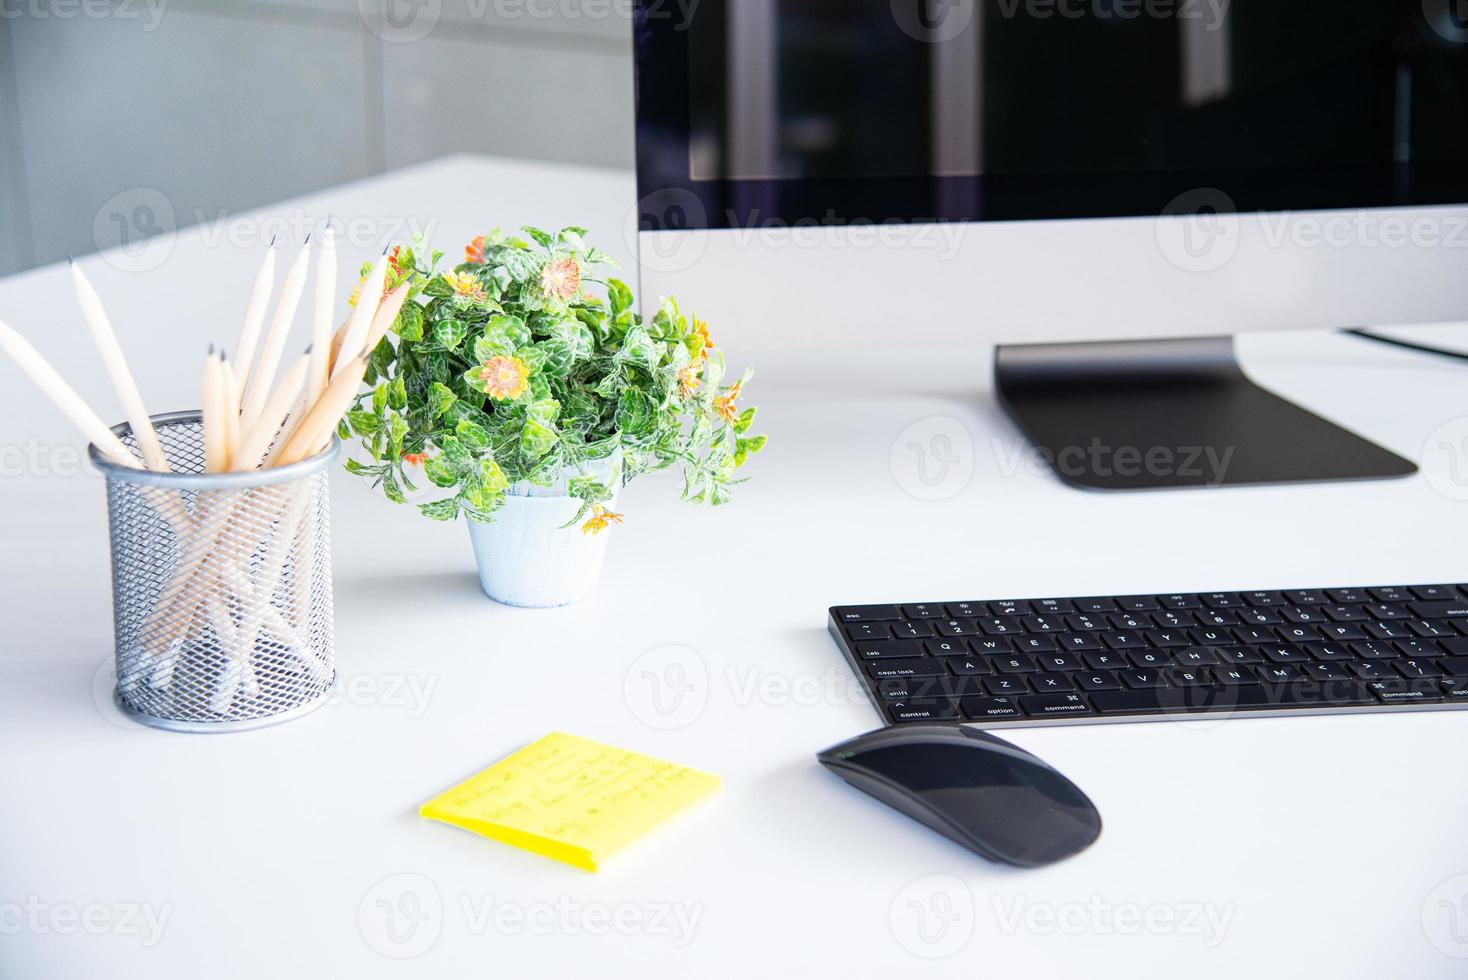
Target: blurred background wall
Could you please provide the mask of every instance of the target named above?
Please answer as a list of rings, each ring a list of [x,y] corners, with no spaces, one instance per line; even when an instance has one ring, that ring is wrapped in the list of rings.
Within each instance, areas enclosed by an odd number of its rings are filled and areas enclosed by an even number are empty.
[[[235,212],[450,153],[470,152],[621,168],[632,166],[632,73],[629,0],[0,0],[0,275],[133,240],[138,236],[219,220]]]

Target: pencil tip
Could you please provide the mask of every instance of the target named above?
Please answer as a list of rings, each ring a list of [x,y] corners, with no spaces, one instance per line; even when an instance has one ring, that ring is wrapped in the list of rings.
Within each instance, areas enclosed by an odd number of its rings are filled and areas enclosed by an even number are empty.
[[[308,233],[302,246],[309,246],[312,235]]]
[[[269,244],[269,248],[274,248],[277,240],[277,236],[273,235],[271,239]]]
[[[386,256],[391,248],[391,244],[385,246],[383,250],[382,255]]]
[[[67,253],[67,259],[69,264],[73,266],[75,265],[75,260],[71,253]]]

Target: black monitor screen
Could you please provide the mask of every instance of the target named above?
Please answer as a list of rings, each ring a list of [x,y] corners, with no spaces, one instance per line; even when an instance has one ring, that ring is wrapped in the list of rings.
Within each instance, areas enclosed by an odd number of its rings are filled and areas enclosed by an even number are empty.
[[[1452,204],[1468,201],[1468,0],[1342,0],[1320,5],[1287,0],[696,0],[640,0],[637,20],[639,168],[645,227],[666,227],[668,195],[699,202],[674,219],[716,228],[759,220],[998,220],[1156,215],[1201,188],[1242,211]]]

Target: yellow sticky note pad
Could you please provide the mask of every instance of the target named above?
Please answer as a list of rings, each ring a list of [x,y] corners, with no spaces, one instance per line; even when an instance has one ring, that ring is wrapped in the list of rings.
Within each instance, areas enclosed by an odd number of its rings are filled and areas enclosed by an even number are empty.
[[[688,805],[722,787],[718,776],[563,733],[552,733],[422,804],[419,815],[465,828],[481,835],[594,872],[602,860]]]

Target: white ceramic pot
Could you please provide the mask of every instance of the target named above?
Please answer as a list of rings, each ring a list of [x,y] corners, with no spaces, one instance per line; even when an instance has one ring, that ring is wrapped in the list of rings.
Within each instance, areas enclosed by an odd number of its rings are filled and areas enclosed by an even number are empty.
[[[559,481],[547,489],[518,483],[510,488],[492,523],[467,522],[483,590],[493,600],[512,606],[542,608],[561,606],[583,599],[595,590],[603,567],[610,528],[596,534],[582,533],[583,520],[566,527],[580,509],[579,500],[565,495],[568,480],[592,475],[612,486],[615,495],[602,506],[614,510],[620,478],[620,453],[564,473]]]

